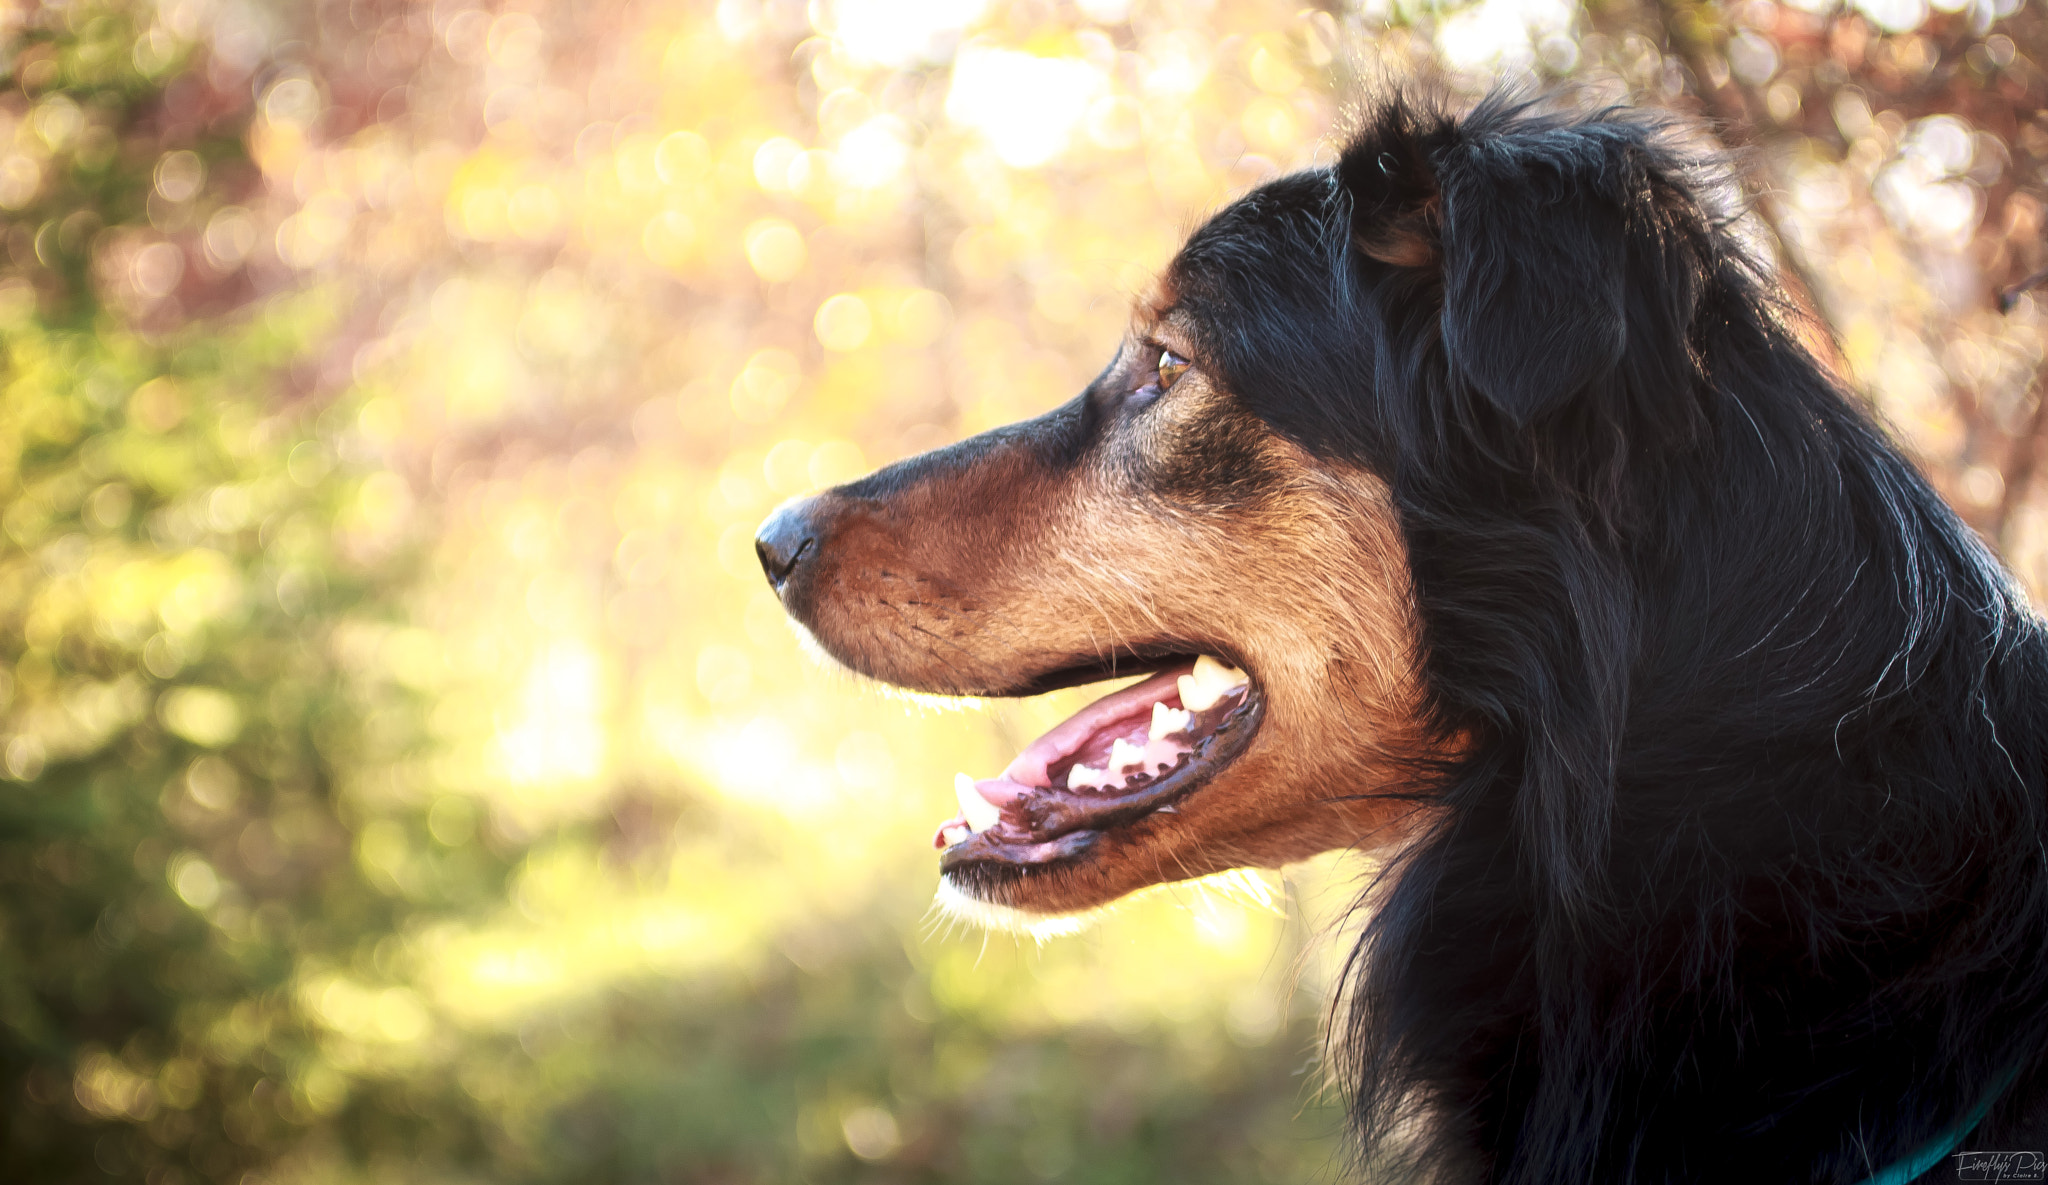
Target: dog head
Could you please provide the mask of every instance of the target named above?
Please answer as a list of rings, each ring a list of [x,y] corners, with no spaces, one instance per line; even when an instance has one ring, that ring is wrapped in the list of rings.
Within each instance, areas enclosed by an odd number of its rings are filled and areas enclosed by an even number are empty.
[[[1392,103],[1373,113],[1333,167],[1284,177],[1243,196],[1190,236],[1102,376],[1066,405],[783,507],[761,528],[757,550],[787,610],[831,656],[861,674],[915,690],[957,696],[1017,696],[1126,674],[1155,677],[1105,697],[1027,748],[1002,776],[961,785],[963,816],[940,830],[946,893],[989,918],[1082,911],[1149,885],[1245,866],[1274,866],[1334,848],[1397,845],[1439,816],[1438,789],[1479,737],[1520,730],[1531,769],[1555,763],[1552,785],[1534,776],[1526,823],[1567,846],[1599,842],[1600,786],[1614,737],[1577,727],[1562,752],[1540,741],[1543,722],[1509,719],[1446,663],[1596,666],[1612,657],[1577,625],[1548,640],[1558,653],[1531,656],[1525,635],[1442,644],[1442,629],[1485,630],[1485,615],[1438,619],[1427,591],[1447,570],[1430,490],[1454,483],[1465,496],[1572,531],[1617,530],[1627,506],[1597,496],[1602,461],[1653,445],[1679,447],[1697,431],[1686,339],[1699,288],[1689,239],[1708,223],[1687,189],[1660,170],[1649,129],[1619,118],[1548,119],[1496,102],[1460,119]],[[1564,674],[1556,714],[1613,710],[1615,670]],[[1537,568],[1480,581],[1497,598],[1569,596],[1572,573]],[[1450,557],[1453,565],[1514,565],[1506,553]],[[1598,439],[1595,447],[1551,448],[1566,434]],[[1568,852],[1559,887],[1576,875]]]

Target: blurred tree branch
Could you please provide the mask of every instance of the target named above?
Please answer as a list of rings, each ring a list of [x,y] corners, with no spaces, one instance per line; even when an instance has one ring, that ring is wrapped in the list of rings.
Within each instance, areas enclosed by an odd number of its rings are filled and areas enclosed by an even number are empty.
[[[1669,47],[1685,67],[1686,80],[1723,142],[1734,148],[1760,147],[1754,113],[1759,108],[1755,96],[1742,91],[1717,50],[1726,33],[1720,13],[1713,5],[1690,0],[1645,0],[1641,7],[1642,17],[1652,25],[1657,43]],[[1823,291],[1803,257],[1782,232],[1783,213],[1779,208],[1779,179],[1770,175],[1767,153],[1750,154],[1747,161],[1763,173],[1756,191],[1759,209],[1776,245],[1779,264],[1794,287],[1793,298],[1832,330]]]
[[[2010,368],[1959,374],[1947,357],[1963,338],[2013,336],[1995,320],[2013,307],[2025,277],[2048,261],[2039,236],[2048,183],[2048,81],[2038,58],[2048,50],[2048,19],[2035,4],[1998,9],[1994,0],[1979,0],[1954,13],[1935,11],[1909,29],[1888,33],[1854,7],[1815,12],[1775,3],[1716,4],[1693,0],[1618,2],[1591,10],[1596,29],[1640,31],[1681,66],[1685,96],[1728,144],[1747,153],[1757,194],[1756,209],[1776,242],[1783,275],[1792,295],[1838,334],[1865,293],[1829,288],[1842,260],[1809,257],[1817,243],[1792,230],[1787,162],[1818,159],[1832,162],[1837,176],[1862,178],[1857,203],[1873,207],[1884,172],[1903,163],[1912,137],[1937,117],[1953,117],[1975,140],[1968,172],[1957,178],[1981,204],[1961,250],[1948,260],[1901,228],[1898,248],[1968,297],[1948,314],[1978,326],[1974,336],[1958,325],[1923,325],[1927,349],[1945,362],[1948,404],[1962,426],[1963,446],[1953,455],[1924,457],[1935,482],[1974,526],[2011,553],[2014,522],[2024,513],[2048,434],[2039,367],[2044,345],[2035,333],[2025,379],[2013,381]]]
[[[2033,402],[2033,410],[2025,430],[2012,441],[2008,458],[2003,467],[2003,493],[1994,519],[1987,529],[1988,535],[2002,543],[2008,542],[2006,535],[2016,513],[2032,489],[2034,478],[2040,464],[2044,437],[2048,437],[2048,382],[2048,363],[2036,371],[2029,389]]]

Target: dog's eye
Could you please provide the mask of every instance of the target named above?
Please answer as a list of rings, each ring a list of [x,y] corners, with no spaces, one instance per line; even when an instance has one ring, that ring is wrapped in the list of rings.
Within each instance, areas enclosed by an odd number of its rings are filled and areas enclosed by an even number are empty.
[[[1142,376],[1143,384],[1129,390],[1125,398],[1125,405],[1131,409],[1143,408],[1159,398],[1179,380],[1191,366],[1190,361],[1168,350],[1161,349],[1152,372]]]
[[[1158,360],[1156,368],[1156,384],[1161,392],[1168,391],[1190,367],[1190,362],[1168,350],[1163,350]]]

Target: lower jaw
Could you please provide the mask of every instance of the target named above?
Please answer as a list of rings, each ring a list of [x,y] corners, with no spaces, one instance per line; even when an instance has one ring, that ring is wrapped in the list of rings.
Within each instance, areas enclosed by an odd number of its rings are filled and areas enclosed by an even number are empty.
[[[1252,859],[1201,860],[1171,842],[1137,834],[1111,832],[1091,854],[1078,860],[1023,867],[982,862],[950,867],[940,878],[933,906],[939,914],[979,929],[1032,935],[1041,939],[1078,933],[1128,903],[1160,892],[1204,884],[1228,898],[1274,905],[1272,881],[1254,869],[1273,869],[1313,853],[1278,860]]]

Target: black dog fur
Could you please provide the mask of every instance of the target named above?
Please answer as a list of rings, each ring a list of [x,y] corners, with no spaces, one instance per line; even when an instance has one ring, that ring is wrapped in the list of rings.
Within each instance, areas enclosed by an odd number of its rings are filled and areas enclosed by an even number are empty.
[[[1962,1148],[2048,1150],[2048,642],[2040,622],[1989,553],[1794,335],[1791,314],[1710,201],[1713,167],[1640,115],[1552,116],[1497,98],[1460,117],[1394,101],[1371,113],[1335,168],[1273,181],[1220,213],[1194,234],[1168,276],[1178,304],[1209,330],[1227,386],[1272,429],[1319,458],[1364,466],[1391,485],[1412,564],[1431,722],[1460,752],[1398,791],[1440,803],[1445,820],[1381,875],[1332,1038],[1373,1172],[1492,1182],[1855,1182],[1902,1158],[1996,1092],[1989,1116]],[[1955,1180],[1947,1160],[1923,1179]]]

